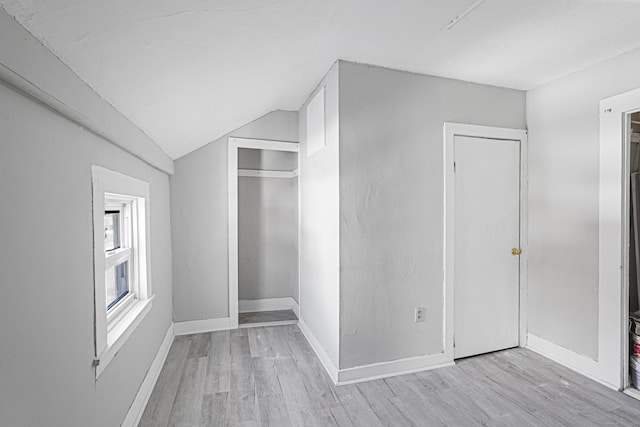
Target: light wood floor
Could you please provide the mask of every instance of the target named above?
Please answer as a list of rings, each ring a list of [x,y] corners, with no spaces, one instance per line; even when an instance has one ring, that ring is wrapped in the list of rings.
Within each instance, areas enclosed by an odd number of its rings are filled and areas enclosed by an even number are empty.
[[[295,314],[292,310],[281,310],[277,311],[254,312],[240,313],[239,316],[239,324],[241,325],[262,323],[275,322],[286,322],[288,321],[293,322],[298,320]]]
[[[254,328],[176,337],[141,421],[140,426],[325,426],[476,426],[640,426],[640,402],[607,388],[528,350],[516,349],[460,360],[456,366],[369,382],[338,387],[334,387],[296,325]]]

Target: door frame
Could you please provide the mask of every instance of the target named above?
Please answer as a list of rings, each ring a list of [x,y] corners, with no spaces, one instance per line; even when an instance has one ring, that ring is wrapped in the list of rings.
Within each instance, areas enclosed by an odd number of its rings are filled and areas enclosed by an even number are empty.
[[[444,236],[443,261],[444,273],[443,288],[444,302],[443,335],[444,339],[443,344],[446,361],[454,361],[454,332],[455,328],[454,305],[454,271],[455,262],[454,255],[455,193],[454,154],[454,140],[456,136],[519,141],[520,145],[520,248],[523,252],[520,256],[519,292],[519,346],[524,347],[527,343],[527,303],[528,229],[528,168],[527,155],[528,151],[526,130],[444,122]]]
[[[599,192],[599,234],[598,327],[598,345],[597,378],[620,390],[624,390],[637,397],[637,391],[628,388],[628,339],[629,257],[630,222],[629,218],[630,194],[630,148],[627,121],[627,115],[640,110],[640,88],[605,99],[600,102],[600,169]]]
[[[277,151],[298,153],[298,167],[300,170],[299,155],[299,144],[295,142],[291,142],[257,139],[229,137],[228,142],[228,259],[228,284],[229,306],[229,328],[238,328],[239,324],[238,317],[239,310],[238,291],[238,173],[238,149],[242,148]],[[298,240],[300,237],[300,232],[298,229]],[[300,192],[300,186],[298,186],[298,192]]]

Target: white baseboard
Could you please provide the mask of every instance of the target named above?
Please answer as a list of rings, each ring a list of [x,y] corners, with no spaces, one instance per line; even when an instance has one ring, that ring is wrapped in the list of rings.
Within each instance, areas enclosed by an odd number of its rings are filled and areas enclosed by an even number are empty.
[[[599,370],[597,361],[551,342],[530,333],[527,336],[527,348],[548,358],[593,380],[610,388],[615,388],[614,386],[600,379],[598,374]]]
[[[227,317],[228,318],[222,318],[199,320],[192,321],[174,322],[174,332],[175,336],[201,333],[219,331],[223,330],[234,329],[238,327],[238,319],[233,320]]]
[[[640,400],[640,391],[631,386],[630,386],[623,390],[623,391],[625,394],[637,400]]]
[[[374,380],[440,368],[455,365],[454,361],[446,359],[444,352],[439,354],[428,355],[366,365],[351,368],[341,369],[338,372],[338,380],[337,385],[343,385]]]
[[[366,365],[344,369],[338,369],[330,359],[322,347],[317,339],[302,319],[298,320],[298,326],[312,348],[335,385],[339,386],[412,373],[455,365],[454,361],[447,359],[444,353],[403,359]]]
[[[172,323],[168,329],[166,334],[154,359],[147,373],[121,426],[126,427],[135,427],[139,423],[152,392],[158,379],[174,338],[174,328]]]
[[[282,298],[275,298],[252,300],[239,300],[239,313],[268,311],[287,310],[292,310],[299,318],[299,306],[293,297],[284,297]]]
[[[298,325],[299,328],[314,351],[331,379],[337,386],[338,383],[338,370],[324,350],[314,335],[303,320],[299,318]]]

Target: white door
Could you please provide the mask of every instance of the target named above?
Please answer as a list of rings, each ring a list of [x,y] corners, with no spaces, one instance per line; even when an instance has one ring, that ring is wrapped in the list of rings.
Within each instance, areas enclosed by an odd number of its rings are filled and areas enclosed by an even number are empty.
[[[519,341],[519,267],[520,193],[520,141],[479,138],[456,136],[454,142],[455,182],[454,265],[454,358],[460,358],[518,346]],[[516,248],[516,254],[511,253]]]

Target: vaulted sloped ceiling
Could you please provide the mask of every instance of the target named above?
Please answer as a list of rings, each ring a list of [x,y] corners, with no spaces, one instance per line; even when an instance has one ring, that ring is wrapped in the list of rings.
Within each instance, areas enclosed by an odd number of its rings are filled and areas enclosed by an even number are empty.
[[[628,0],[424,0],[19,0],[0,0],[0,5],[101,95],[162,147],[173,158],[177,158],[270,111],[278,109],[297,110],[334,61],[341,59],[507,87],[528,89],[640,46],[640,2]],[[449,30],[446,24],[473,5],[478,6]]]

